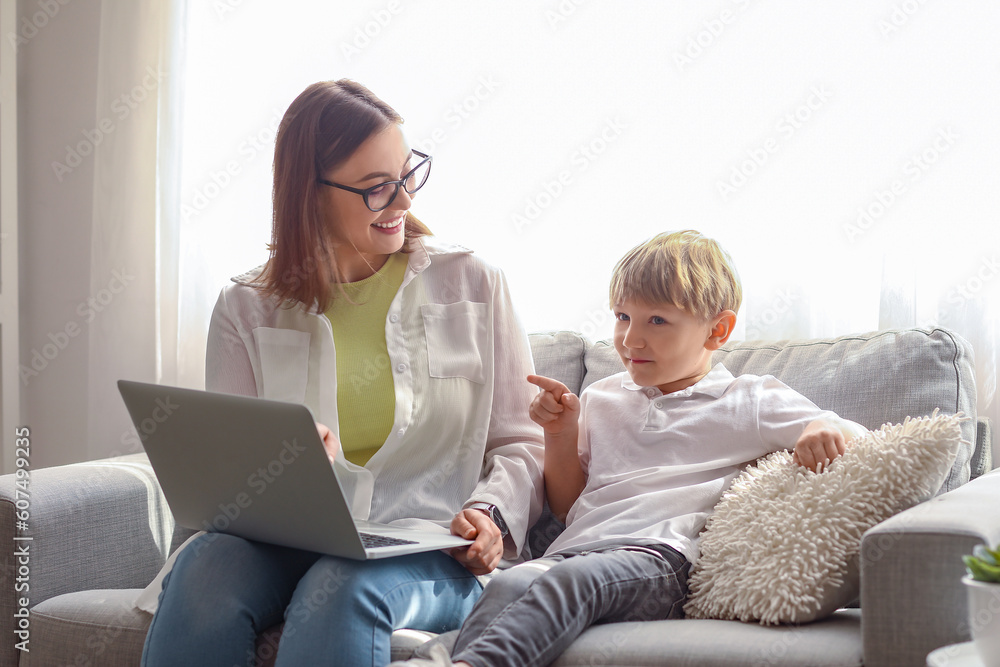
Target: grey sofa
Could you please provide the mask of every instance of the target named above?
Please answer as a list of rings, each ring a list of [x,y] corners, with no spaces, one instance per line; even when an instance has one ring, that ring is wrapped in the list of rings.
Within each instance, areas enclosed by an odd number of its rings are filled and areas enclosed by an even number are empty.
[[[733,373],[773,374],[821,405],[872,428],[935,410],[972,416],[962,427],[965,440],[941,495],[880,524],[865,534],[862,544],[860,608],[842,609],[826,620],[802,626],[765,627],[733,621],[691,620],[611,624],[592,627],[554,664],[560,667],[587,665],[746,665],[843,666],[924,665],[927,653],[940,646],[968,639],[961,559],[978,543],[1000,543],[1000,470],[991,472],[991,423],[977,418],[971,349],[966,341],[943,328],[883,331],[823,340],[730,343],[716,354]],[[137,593],[154,577],[168,554],[191,533],[175,526],[144,454],[33,471],[31,478],[30,606],[29,653],[16,650],[18,597],[13,584],[20,566],[9,546],[0,551],[0,665],[28,667],[138,665],[149,616],[132,608]],[[599,378],[622,369],[613,348],[605,342],[591,343],[571,331],[530,336],[537,372],[558,378],[577,392]],[[0,476],[0,537],[6,545],[14,544],[14,476]],[[544,515],[528,538],[533,553],[540,554],[560,528],[554,520]],[[431,635],[403,630],[393,636],[393,658],[404,657]],[[280,628],[273,628],[258,638],[260,664],[270,664]]]

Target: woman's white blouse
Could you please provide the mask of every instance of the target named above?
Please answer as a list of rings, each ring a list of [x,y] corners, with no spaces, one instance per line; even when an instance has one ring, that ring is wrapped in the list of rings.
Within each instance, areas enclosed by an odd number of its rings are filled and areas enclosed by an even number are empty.
[[[335,463],[357,519],[447,530],[454,515],[472,501],[497,504],[511,532],[506,557],[514,559],[523,547],[526,532],[541,512],[543,435],[527,414],[535,389],[525,379],[534,370],[527,338],[514,312],[503,274],[465,249],[424,237],[415,242],[401,285],[390,306],[385,325],[388,358],[370,359],[370,370],[350,378],[351,385],[361,386],[387,367],[392,374],[395,394],[394,425],[384,444],[364,468],[350,463],[341,452]],[[239,276],[221,292],[212,317],[207,346],[206,390],[305,403],[318,421],[338,432],[336,352],[329,319],[302,306],[283,307],[246,284],[260,269]]]

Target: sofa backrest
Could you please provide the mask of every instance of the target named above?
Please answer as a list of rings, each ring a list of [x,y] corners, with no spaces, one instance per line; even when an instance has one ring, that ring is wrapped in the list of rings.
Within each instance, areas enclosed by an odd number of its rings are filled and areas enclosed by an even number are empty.
[[[874,430],[886,423],[899,423],[907,416],[928,416],[936,407],[944,413],[962,412],[971,418],[962,424],[963,442],[942,492],[956,488],[970,479],[970,463],[976,441],[976,395],[971,344],[956,334],[943,328],[914,328],[849,335],[828,339],[730,342],[714,355],[713,362],[722,362],[734,374],[772,375],[823,407]],[[537,373],[556,377],[577,393],[601,378],[625,369],[609,341],[590,343],[576,333],[560,332],[552,334],[532,334],[531,339]]]
[[[536,373],[555,379],[563,383],[574,393],[580,395],[587,368],[584,362],[587,349],[594,346],[579,333],[568,331],[556,331],[558,332],[535,333],[529,334],[529,340]],[[619,361],[619,371],[623,369]]]

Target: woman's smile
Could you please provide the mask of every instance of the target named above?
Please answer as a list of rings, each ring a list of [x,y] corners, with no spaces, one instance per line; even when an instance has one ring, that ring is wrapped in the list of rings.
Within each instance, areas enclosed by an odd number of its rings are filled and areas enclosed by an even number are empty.
[[[394,234],[402,229],[402,225],[405,219],[405,211],[395,217],[386,221],[372,223],[372,227],[383,233]]]

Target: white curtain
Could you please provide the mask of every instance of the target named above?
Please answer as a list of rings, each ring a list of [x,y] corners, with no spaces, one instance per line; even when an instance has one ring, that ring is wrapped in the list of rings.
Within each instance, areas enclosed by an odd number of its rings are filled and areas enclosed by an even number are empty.
[[[972,344],[975,356],[975,369],[979,415],[989,417],[995,426],[1000,423],[1000,407],[997,396],[997,368],[1000,357],[1000,290],[991,281],[1000,282],[1000,257],[996,227],[989,224],[978,233],[965,239],[973,245],[964,255],[956,253],[954,261],[942,262],[934,251],[927,252],[923,257],[886,253],[885,269],[880,286],[881,299],[878,328],[943,326],[959,333]],[[1000,465],[1000,446],[994,450],[995,465]]]
[[[179,230],[182,235],[179,382],[200,385],[207,323],[219,289],[234,275],[263,261],[270,228],[270,167],[276,123],[292,99],[312,81],[347,77],[362,81],[401,112],[411,145],[435,155],[431,179],[413,209],[440,237],[469,246],[504,269],[528,331],[570,328],[600,339],[612,332],[606,294],[611,267],[626,250],[659,231],[691,227],[717,238],[734,254],[746,294],[737,329],[738,338],[828,337],[883,328],[940,325],[954,329],[975,346],[979,412],[1000,424],[996,382],[1000,289],[998,212],[1000,71],[1000,4],[852,0],[824,5],[787,0],[686,3],[645,0],[471,3],[457,0],[417,3],[377,0],[346,4],[293,0],[281,3],[193,3],[189,9]]]
[[[101,7],[100,48],[97,87],[98,129],[103,133],[94,150],[94,186],[90,278],[90,299],[81,316],[92,325],[87,369],[88,397],[87,459],[143,451],[125,411],[115,382],[120,378],[177,384],[177,290],[178,242],[176,217],[178,153],[176,138],[181,74],[179,45],[183,35],[183,3],[178,0],[103,0]]]

